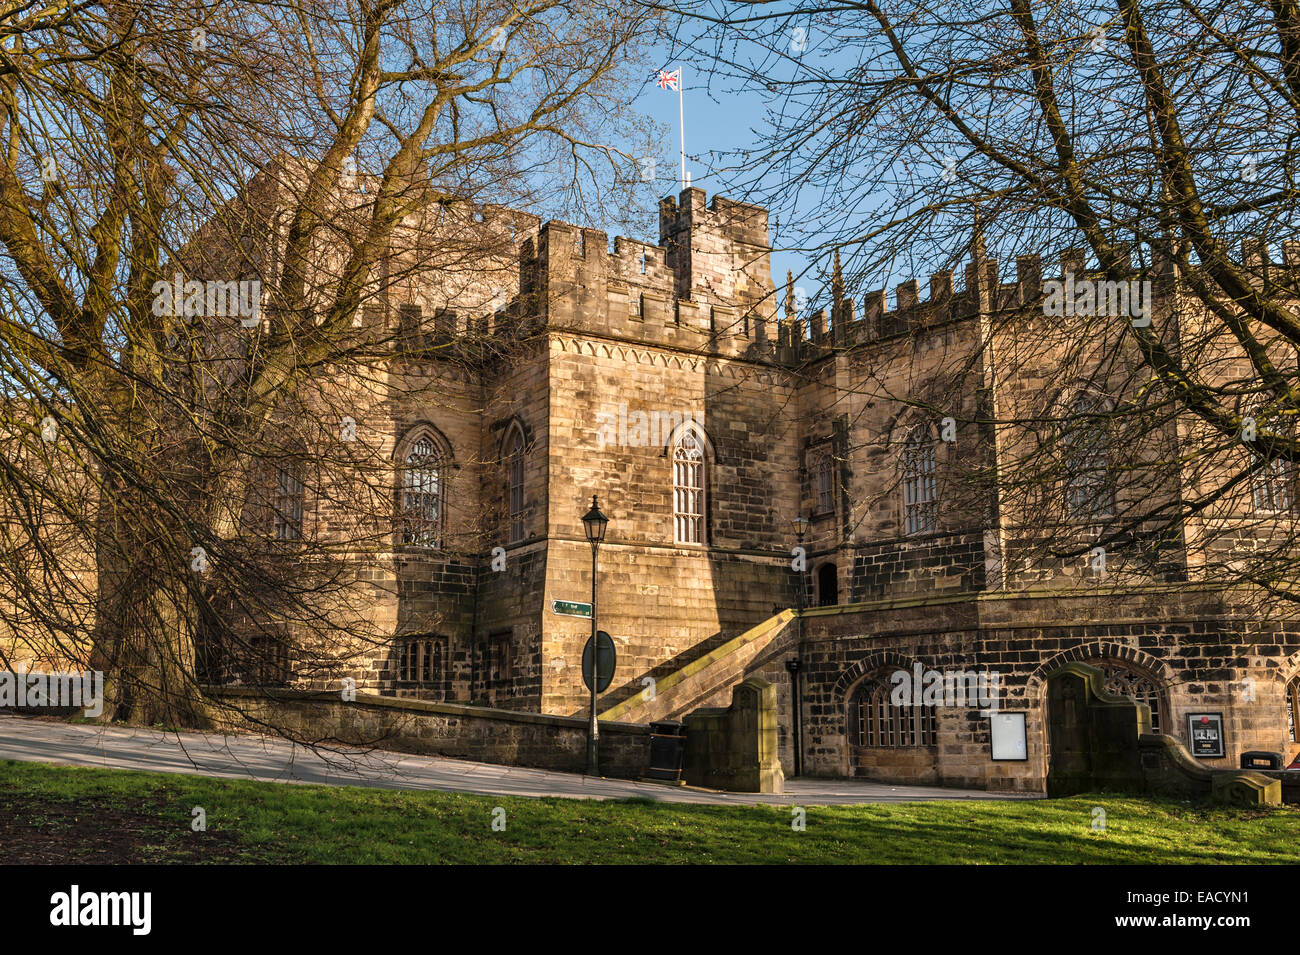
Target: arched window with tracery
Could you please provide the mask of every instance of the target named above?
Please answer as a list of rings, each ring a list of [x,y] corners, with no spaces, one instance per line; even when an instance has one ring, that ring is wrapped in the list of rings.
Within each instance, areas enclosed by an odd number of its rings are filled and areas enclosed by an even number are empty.
[[[817,514],[827,514],[834,511],[833,461],[830,451],[821,451],[815,456],[813,464],[813,479]]]
[[[930,533],[937,531],[937,487],[934,442],[927,427],[922,426],[914,430],[908,438],[902,450],[901,471],[903,495],[904,530],[907,535]]]
[[[1278,514],[1291,512],[1294,502],[1295,469],[1291,462],[1280,458],[1269,459],[1256,452],[1256,462],[1251,474],[1252,500],[1255,512],[1262,514]],[[1268,418],[1256,419],[1257,434],[1271,435],[1289,440],[1293,435],[1293,429],[1288,421],[1276,415]]]
[[[1128,697],[1145,704],[1151,709],[1152,731],[1156,733],[1168,732],[1167,721],[1168,708],[1163,686],[1154,674],[1142,667],[1127,661],[1110,658],[1093,658],[1084,662],[1103,671],[1105,675],[1105,690],[1112,695]]]
[[[301,539],[303,533],[304,485],[300,475],[300,469],[295,465],[291,464],[276,470],[272,512],[273,536],[277,541],[296,541]]]
[[[886,672],[861,682],[850,697],[848,711],[848,736],[854,746],[862,748],[910,748],[937,745],[937,720],[934,705],[895,705],[891,698],[894,687]]]
[[[512,544],[523,540],[525,536],[524,495],[524,474],[525,438],[522,430],[516,422],[510,430],[506,440],[506,476],[509,530],[508,535],[508,542]]]
[[[400,504],[401,540],[404,545],[435,549],[441,546],[442,517],[445,502],[444,487],[444,457],[441,447],[431,434],[423,433],[411,443],[403,459],[400,481]]]
[[[1065,503],[1067,515],[1073,521],[1097,521],[1112,517],[1114,512],[1114,492],[1110,465],[1105,410],[1100,397],[1085,394],[1077,397],[1070,403],[1061,436],[1065,485]]]
[[[673,448],[674,504],[674,539],[676,543],[701,544],[706,543],[705,513],[706,499],[706,451],[700,436],[690,429],[685,429],[679,436]]]

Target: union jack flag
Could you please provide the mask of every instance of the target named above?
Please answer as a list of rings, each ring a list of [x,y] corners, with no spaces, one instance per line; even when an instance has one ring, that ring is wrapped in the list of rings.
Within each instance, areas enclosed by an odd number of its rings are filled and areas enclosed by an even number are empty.
[[[661,70],[658,74],[657,83],[660,89],[677,91],[679,88],[680,70],[671,71],[665,71]]]

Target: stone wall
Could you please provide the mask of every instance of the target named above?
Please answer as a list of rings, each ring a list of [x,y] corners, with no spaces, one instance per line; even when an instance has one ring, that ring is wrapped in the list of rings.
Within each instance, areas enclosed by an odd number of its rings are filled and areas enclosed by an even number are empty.
[[[611,522],[600,555],[600,625],[614,637],[619,656],[613,693],[642,690],[641,680],[663,665],[703,652],[743,632],[794,601],[788,553],[798,477],[795,431],[780,410],[792,397],[791,385],[777,371],[740,360],[716,359],[556,332],[551,343],[550,456],[550,519],[547,588],[543,609],[543,712],[579,713],[585,711],[586,695],[576,663],[590,634],[589,621],[551,614],[552,600],[590,600],[591,555],[580,520],[594,493]],[[675,541],[672,445],[685,418],[698,425],[706,458],[705,542],[699,546]],[[634,433],[639,422],[669,422]]]
[[[428,386],[387,407],[397,433],[421,420],[438,429],[458,463],[447,504],[450,538],[467,544],[464,563],[449,553],[394,554],[394,571],[378,570],[372,606],[380,632],[437,634],[449,640],[449,678],[440,686],[409,686],[393,679],[397,645],[380,649],[359,685],[404,697],[479,702],[515,709],[577,715],[586,712],[578,661],[591,627],[586,619],[552,614],[553,600],[590,600],[590,554],[579,519],[596,493],[612,524],[601,554],[600,625],[614,636],[620,659],[612,694],[638,692],[650,672],[701,655],[794,602],[788,553],[800,479],[795,422],[782,412],[793,401],[794,385],[770,359],[774,301],[767,259],[766,211],[690,190],[663,206],[659,246],[618,237],[611,252],[605,233],[561,222],[532,223],[518,233],[518,263],[499,264],[511,303],[505,321],[520,321],[512,345],[462,378],[434,352],[412,369]],[[669,428],[639,441],[626,427],[608,444],[598,435],[603,413],[693,418],[707,442],[707,542],[685,546],[675,542]],[[514,426],[526,433],[524,540],[508,540],[502,441]],[[417,268],[410,290],[430,314],[438,304],[425,301]],[[459,335],[477,328],[475,316],[462,314],[451,329]],[[505,570],[491,568],[492,547],[505,548]],[[400,456],[400,436],[384,452]]]
[[[742,792],[780,793],[784,791],[784,775],[776,755],[776,689],[764,679],[750,677],[733,688],[730,707],[698,709],[685,717],[684,727],[686,735],[684,777],[690,785]]]
[[[1089,792],[1131,792],[1183,799],[1207,799],[1239,806],[1280,805],[1284,797],[1282,781],[1258,772],[1226,768],[1215,771],[1205,767],[1173,736],[1150,733],[1150,708],[1130,698],[1111,695],[1104,690],[1105,676],[1102,670],[1072,661],[1047,674],[1047,715],[1051,752],[1047,788],[1049,796],[1068,796]]]
[[[1227,740],[1226,756],[1198,761],[1210,768],[1236,768],[1243,750],[1281,751],[1289,762],[1300,748],[1288,739],[1283,688],[1300,668],[1300,632],[1282,625],[1263,627],[1254,618],[1255,605],[1219,591],[1185,588],[1152,588],[1075,596],[1046,592],[900,600],[808,611],[803,622],[805,772],[815,775],[858,775],[884,780],[1023,791],[1044,791],[1048,750],[1043,718],[1045,674],[1071,660],[1127,661],[1152,673],[1163,692],[1162,731],[1186,743],[1186,714],[1196,711],[1222,712]],[[997,671],[1002,678],[1001,710],[1026,713],[1027,760],[1012,762],[990,760],[989,720],[973,707],[936,707],[937,742],[933,745],[869,749],[855,744],[848,721],[848,702],[861,680],[874,674],[911,669],[916,662],[940,671]]]
[[[1106,578],[1074,556],[1045,561],[1034,535],[1061,544],[1082,543],[1095,529],[1029,518],[1035,498],[1060,494],[1052,479],[993,482],[1023,449],[988,421],[1051,416],[1069,390],[1062,355],[1102,362],[1127,334],[1118,322],[1076,351],[1046,347],[1032,359],[1016,358],[1016,347],[1078,332],[1042,321],[1042,262],[1026,256],[1006,283],[975,235],[961,291],[947,269],[932,276],[926,301],[914,281],[867,295],[859,315],[836,268],[829,312],[777,317],[765,210],[689,189],[661,203],[657,245],[578,226],[523,217],[481,275],[465,267],[455,289],[419,256],[383,307],[420,306],[441,345],[394,370],[358,422],[380,435],[379,455],[400,458],[403,436],[425,423],[444,437],[454,464],[447,487],[447,548],[417,555],[398,548],[357,586],[355,604],[381,634],[360,683],[386,693],[567,715],[586,712],[578,664],[590,621],[552,613],[553,600],[589,601],[592,557],[579,519],[595,494],[611,521],[600,564],[600,625],[614,636],[620,663],[606,705],[624,705],[650,680],[683,673],[672,707],[716,703],[743,676],[759,674],[778,687],[779,751],[787,772],[793,768],[793,704],[785,659],[803,657],[806,771],[1026,790],[1042,789],[1047,759],[1041,708],[1043,667],[1095,655],[1140,666],[1162,686],[1165,725],[1176,734],[1191,709],[1223,710],[1232,750],[1288,748],[1279,729],[1283,683],[1300,668],[1294,632],[1206,592],[1150,589],[1189,576],[1185,557],[1169,552],[1138,560],[1116,543]],[[917,662],[940,669],[995,668],[1004,675],[1005,706],[1028,714],[1029,758],[1022,764],[990,763],[986,717],[946,707],[936,713],[937,743],[866,750],[847,739],[845,701],[865,675]],[[635,415],[672,421],[688,414],[698,423],[706,454],[706,541],[686,545],[675,540],[671,433],[633,434]],[[937,489],[934,526],[909,529],[900,480],[903,449],[911,435],[930,436]],[[438,686],[404,686],[394,678],[395,638],[414,633],[446,636],[447,678]],[[514,427],[526,434],[524,539],[508,538],[503,442]],[[842,606],[810,611],[763,647],[719,660],[714,651],[800,600]],[[794,516],[808,515],[806,576],[791,572]],[[1171,462],[1172,422],[1141,447]],[[1180,478],[1175,468],[1167,480],[1127,491],[1128,498],[1169,494]],[[825,459],[833,476],[830,500],[819,494],[816,476]],[[471,229],[496,230],[512,214],[495,209]],[[1116,353],[1116,375],[1133,368],[1131,344]],[[488,299],[498,281],[508,302],[497,310]],[[491,567],[493,547],[505,548],[505,569]],[[1248,680],[1258,693],[1248,702],[1239,691]]]
[[[586,769],[587,721],[575,718],[358,694],[355,702],[344,702],[337,693],[225,688],[214,693],[223,705],[217,711],[226,728],[262,731],[268,724],[303,742],[327,742],[421,754],[581,773]],[[644,776],[649,765],[649,730],[643,725],[602,722],[600,730],[600,772],[604,777],[637,778]]]
[[[1289,738],[1283,687],[1300,671],[1300,633],[1280,626],[1263,633],[1251,616],[1253,603],[1207,589],[1153,588],[1066,598],[1054,593],[910,598],[782,614],[680,666],[654,670],[658,695],[631,694],[610,703],[607,716],[617,719],[680,719],[696,706],[725,706],[732,688],[748,677],[760,677],[776,688],[779,760],[787,776],[794,773],[795,721],[789,659],[800,659],[803,772],[808,775],[865,777],[884,781],[1037,792],[1046,786],[1050,746],[1044,719],[1047,672],[1076,661],[1140,669],[1154,680],[1161,731],[1185,745],[1189,712],[1222,712],[1227,736],[1226,755],[1194,760],[1207,770],[1237,769],[1241,752],[1257,749],[1281,752],[1288,764],[1300,750]],[[988,717],[983,704],[935,706],[935,738],[920,745],[863,746],[855,737],[849,701],[865,679],[911,670],[919,663],[927,671],[998,674],[998,709],[1026,714],[1026,760],[992,761]],[[1299,783],[1281,772],[1284,788]]]

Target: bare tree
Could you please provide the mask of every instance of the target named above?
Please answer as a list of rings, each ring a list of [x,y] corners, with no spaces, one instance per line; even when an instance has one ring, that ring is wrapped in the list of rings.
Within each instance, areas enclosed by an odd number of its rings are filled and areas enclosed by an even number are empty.
[[[204,632],[226,638],[227,653],[272,663],[292,637],[300,675],[326,683],[349,669],[366,643],[386,638],[347,592],[368,567],[392,560],[393,474],[381,431],[347,435],[348,421],[418,389],[430,403],[448,399],[400,364],[437,346],[442,363],[472,364],[527,323],[518,288],[491,331],[475,323],[454,347],[390,322],[387,307],[436,268],[441,301],[485,303],[502,294],[523,238],[485,203],[530,206],[549,212],[600,205],[613,220],[637,213],[639,180],[627,171],[650,133],[627,111],[628,76],[653,17],[597,1],[574,9],[555,0],[473,0],[448,6],[388,0],[178,5],[138,3],[19,5],[0,11],[0,266],[4,271],[0,342],[4,399],[0,462],[0,618],[7,632],[0,660],[68,661],[108,673],[106,717],[196,726],[212,715],[199,685],[231,661],[195,659]]]
[[[861,392],[924,408],[930,416],[964,415],[986,443],[963,470],[967,513],[1003,523],[1007,575],[1025,572],[1039,558],[1073,562],[1101,547],[1117,554],[1142,579],[1247,581],[1290,596],[1296,581],[1295,521],[1300,326],[1296,274],[1297,143],[1300,126],[1300,10],[1292,3],[1117,0],[1113,3],[929,2],[922,0],[770,4],[705,0],[686,4],[678,37],[721,91],[761,94],[769,105],[764,134],[754,147],[716,160],[735,191],[771,205],[781,228],[776,244],[825,261],[842,252],[849,301],[877,283],[937,272],[930,304],[898,300],[924,327],[953,312],[937,302],[954,265],[969,263],[966,297],[978,335],[946,358],[945,386],[927,372],[907,380],[883,368],[900,350],[871,344],[882,374],[864,377]],[[1016,285],[999,281],[995,259],[1019,257]],[[827,289],[821,300],[845,317],[845,294]],[[996,398],[972,400],[994,382]]]

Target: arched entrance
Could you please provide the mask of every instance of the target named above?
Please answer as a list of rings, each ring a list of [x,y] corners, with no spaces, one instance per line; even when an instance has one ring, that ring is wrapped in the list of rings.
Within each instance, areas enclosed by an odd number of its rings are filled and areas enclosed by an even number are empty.
[[[1031,679],[1036,682],[1041,679],[1042,732],[1041,767],[1044,778],[1050,780],[1054,766],[1058,769],[1074,760],[1091,761],[1089,743],[1075,739],[1073,745],[1067,741],[1065,751],[1058,752],[1058,740],[1054,738],[1053,721],[1062,722],[1063,713],[1053,711],[1052,684],[1046,677],[1072,664],[1081,664],[1102,672],[1104,693],[1125,697],[1147,705],[1151,715],[1151,732],[1178,736],[1169,702],[1167,679],[1159,661],[1119,644],[1094,643],[1063,652],[1043,662]],[[1059,697],[1055,702],[1059,711],[1063,703],[1075,718],[1063,721],[1079,726],[1084,718],[1083,700],[1077,696],[1071,702]],[[1144,657],[1140,662],[1127,659],[1128,654]],[[1057,686],[1058,698],[1064,688]],[[1030,744],[1031,754],[1034,747],[1031,737]]]
[[[1081,661],[1102,670],[1106,677],[1105,688],[1108,693],[1131,698],[1148,706],[1151,711],[1151,726],[1154,733],[1172,734],[1177,729],[1169,725],[1169,708],[1163,684],[1152,672],[1130,661],[1108,657],[1093,657]]]

